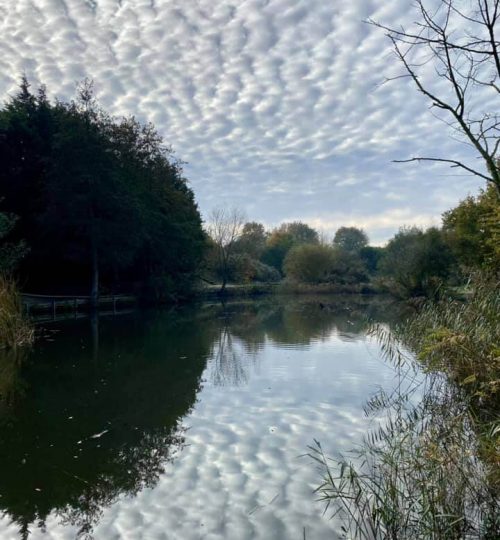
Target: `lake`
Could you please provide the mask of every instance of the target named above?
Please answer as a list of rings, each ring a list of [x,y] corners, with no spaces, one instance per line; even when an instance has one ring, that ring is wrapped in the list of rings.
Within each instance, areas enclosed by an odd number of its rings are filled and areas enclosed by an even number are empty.
[[[23,359],[6,356],[0,360],[0,394],[5,397],[0,409],[0,538],[188,539],[314,539],[337,538],[338,523],[327,514],[313,492],[322,478],[306,452],[316,438],[329,456],[348,451],[360,442],[370,425],[363,412],[363,403],[381,387],[390,388],[395,384],[393,368],[384,361],[377,341],[366,333],[371,321],[393,325],[401,316],[401,307],[388,299],[353,297],[318,298],[268,297],[263,299],[198,305],[174,311],[140,311],[122,315],[44,324],[41,338],[32,352]]]

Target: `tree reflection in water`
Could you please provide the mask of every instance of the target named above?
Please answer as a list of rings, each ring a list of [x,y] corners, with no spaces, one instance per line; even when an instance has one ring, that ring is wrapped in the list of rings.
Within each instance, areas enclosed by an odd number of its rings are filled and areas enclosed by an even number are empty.
[[[221,327],[212,354],[211,382],[217,386],[240,386],[248,380],[248,368],[258,362],[259,353],[268,341],[282,347],[308,348],[313,341],[327,341],[333,334],[343,341],[352,341],[367,333],[373,321],[390,323],[401,320],[401,305],[385,298],[347,297],[331,297],[327,300],[323,297],[279,297],[273,296],[258,302],[252,301],[227,303],[223,306],[212,306],[213,315],[220,323]]]
[[[211,383],[222,386],[246,384],[250,368],[259,358],[259,352],[269,340],[281,346],[307,347],[313,340],[324,340],[334,332],[344,340],[366,331],[371,317],[383,322],[391,311],[385,303],[336,298],[327,305],[319,299],[270,297],[260,301],[243,301],[222,305],[204,305],[173,313],[143,312],[111,319],[68,322],[54,339],[41,340],[27,358],[4,354],[0,360],[0,509],[19,526],[21,538],[27,538],[33,527],[44,528],[48,515],[56,515],[63,524],[77,526],[80,537],[90,537],[104,510],[122,496],[134,496],[146,487],[153,487],[184,444],[183,419],[194,406],[202,384],[202,375],[209,359],[213,368]]]
[[[90,536],[104,509],[122,496],[133,496],[146,487],[153,487],[184,441],[182,419],[193,406],[201,386],[201,376],[215,336],[215,327],[210,324],[201,325],[195,340],[192,339],[192,317],[157,316],[145,321],[142,313],[138,318],[100,322],[100,340],[96,340],[96,321],[89,321],[94,332],[82,332],[80,326],[65,328],[54,342],[41,342],[25,362],[5,356],[0,360],[2,409],[0,420],[0,504],[3,511],[18,525],[21,538],[27,538],[32,527],[44,528],[47,517],[54,512],[63,523],[77,526],[81,537]]]
[[[26,383],[21,375],[21,368],[28,354],[27,349],[16,349],[12,350],[3,350],[0,354],[0,418],[5,417],[19,401],[21,401],[25,395],[27,390]]]
[[[234,339],[228,327],[224,326],[221,330],[219,337],[215,344],[212,359],[213,365],[211,379],[212,383],[216,386],[239,386],[245,384],[248,379],[248,374],[234,343]]]

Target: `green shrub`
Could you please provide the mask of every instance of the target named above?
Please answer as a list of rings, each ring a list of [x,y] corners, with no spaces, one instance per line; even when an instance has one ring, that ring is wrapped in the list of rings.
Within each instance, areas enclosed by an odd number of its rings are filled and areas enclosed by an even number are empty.
[[[292,248],[288,253],[284,261],[284,270],[287,277],[298,282],[309,283],[320,283],[328,281],[334,258],[334,250],[328,246],[317,244],[303,244]]]
[[[425,231],[415,227],[403,228],[389,241],[379,265],[380,274],[384,277],[383,282],[388,290],[398,296],[404,297],[421,296],[436,296],[442,286],[443,282],[448,276],[453,263],[453,256],[440,229],[432,228]]]

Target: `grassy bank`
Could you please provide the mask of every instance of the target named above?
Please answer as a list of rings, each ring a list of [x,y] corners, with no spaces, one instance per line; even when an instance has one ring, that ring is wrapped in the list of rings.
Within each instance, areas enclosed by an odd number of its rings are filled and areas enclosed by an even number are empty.
[[[324,283],[312,284],[289,281],[285,280],[278,285],[277,290],[278,294],[376,294],[380,291],[370,284],[366,283],[341,284],[331,283]]]
[[[259,296],[268,294],[291,295],[315,295],[332,294],[336,295],[349,294],[378,294],[380,290],[368,283],[363,284],[331,284],[327,283],[313,284],[302,283],[284,280],[280,282],[265,283],[233,284],[227,285],[223,294],[224,296],[229,298]],[[210,285],[199,289],[197,292],[197,298],[212,299],[221,296],[221,287],[218,285]]]
[[[450,387],[454,389],[457,400],[466,405],[468,420],[477,440],[478,446],[478,455],[489,470],[488,479],[500,494],[500,281],[495,277],[475,277],[468,301],[448,299],[437,304],[427,304],[416,317],[410,320],[402,331],[402,337],[416,354],[419,362],[428,373],[439,373],[446,377]]]
[[[476,278],[467,300],[450,298],[436,304],[427,303],[420,312],[400,330],[401,337],[416,353],[418,359],[426,370],[445,374],[453,384],[462,389],[463,393],[470,399],[480,417],[486,421],[498,419],[500,412],[500,281],[493,278]]]
[[[278,286],[276,283],[252,283],[248,284],[228,284],[222,293],[220,285],[210,285],[199,288],[196,292],[195,296],[197,299],[210,300],[221,297],[228,298],[250,297],[276,293]]]

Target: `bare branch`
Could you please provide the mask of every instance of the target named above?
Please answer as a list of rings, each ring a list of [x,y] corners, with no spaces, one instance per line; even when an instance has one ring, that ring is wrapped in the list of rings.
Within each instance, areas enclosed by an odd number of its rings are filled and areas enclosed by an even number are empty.
[[[245,216],[243,212],[236,208],[229,209],[225,208],[216,208],[210,213],[207,231],[213,243],[217,260],[218,271],[222,280],[221,292],[224,291],[229,275],[230,256],[233,255],[235,244],[242,232],[245,220]]]
[[[496,156],[500,146],[498,141],[499,125],[498,115],[485,113],[477,119],[477,98],[472,96],[473,88],[491,88],[495,95],[500,95],[500,43],[495,34],[500,18],[500,0],[471,0],[476,9],[468,10],[456,0],[441,0],[437,8],[427,9],[426,0],[415,0],[419,19],[410,30],[403,28],[392,28],[371,19],[367,22],[385,31],[392,44],[396,56],[404,68],[405,73],[391,79],[410,77],[417,89],[430,101],[431,106],[445,112],[439,118],[455,131],[461,133],[482,159],[486,167],[485,174],[456,160],[441,158],[414,158],[397,162],[424,161],[438,161],[450,163],[454,167],[459,167],[494,184],[500,196],[500,166]],[[422,66],[433,62],[437,78],[445,80],[446,86],[429,84],[421,76]],[[443,117],[449,114],[451,121]]]
[[[491,178],[483,174],[476,170],[471,168],[460,162],[456,160],[447,159],[441,158],[417,157],[412,158],[403,160],[393,160],[394,163],[400,163],[417,162],[424,161],[443,162],[452,164],[452,167],[459,167],[471,173],[488,181],[491,181]]]

